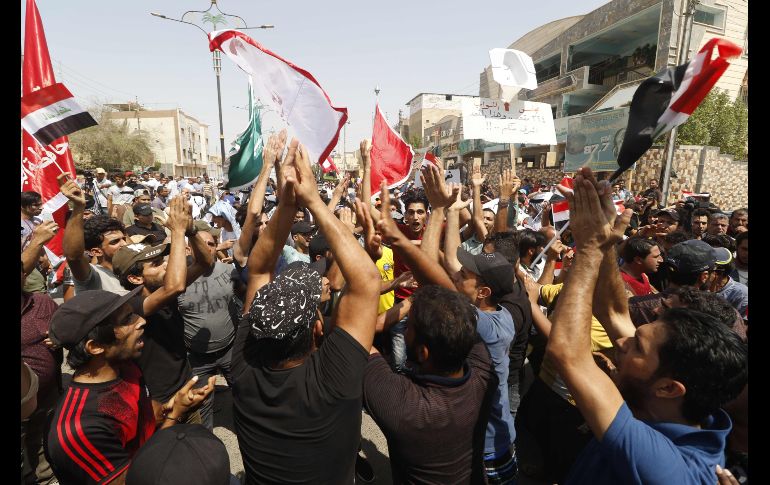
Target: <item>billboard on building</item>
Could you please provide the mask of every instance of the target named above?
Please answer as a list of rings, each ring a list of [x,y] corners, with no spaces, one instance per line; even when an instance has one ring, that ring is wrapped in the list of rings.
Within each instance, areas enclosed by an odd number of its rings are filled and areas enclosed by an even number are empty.
[[[576,172],[578,168],[587,165],[595,171],[614,171],[618,168],[617,158],[627,126],[629,109],[626,107],[613,110],[571,117],[568,121],[564,172]]]

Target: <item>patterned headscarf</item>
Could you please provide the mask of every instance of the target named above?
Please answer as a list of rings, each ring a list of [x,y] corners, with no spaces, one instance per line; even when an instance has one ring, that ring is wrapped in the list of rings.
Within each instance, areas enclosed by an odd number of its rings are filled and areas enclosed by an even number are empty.
[[[296,262],[291,264],[271,282],[258,290],[252,303],[247,317],[252,329],[253,336],[257,339],[270,338],[280,340],[287,337],[296,338],[301,331],[310,327],[316,316],[316,310],[321,298],[322,286],[321,276],[302,262]]]

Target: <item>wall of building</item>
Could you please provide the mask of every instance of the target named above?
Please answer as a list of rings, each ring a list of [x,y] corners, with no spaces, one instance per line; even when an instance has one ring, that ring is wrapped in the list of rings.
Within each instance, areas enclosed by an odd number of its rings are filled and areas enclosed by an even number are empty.
[[[677,177],[671,179],[669,205],[680,198],[683,190],[699,193],[707,192],[711,194],[711,201],[724,210],[728,211],[748,206],[748,161],[735,161],[732,156],[720,154],[719,149],[715,147],[691,146],[681,146],[675,152],[672,168]],[[664,147],[656,146],[647,151],[634,166],[623,174],[622,178],[632,193],[638,193],[646,189],[652,179],[658,180],[665,157]],[[541,181],[547,185],[557,184],[566,174],[559,168],[527,168],[525,164],[517,164],[516,173],[522,179],[529,178],[533,183]],[[493,158],[481,168],[494,192],[498,190],[501,170],[508,167],[507,159]],[[472,168],[472,160],[465,163],[469,173]]]
[[[175,162],[181,159],[181,153],[176,135],[176,123],[177,110],[159,110],[157,111],[139,111],[139,119],[134,112],[114,112],[106,113],[107,118],[117,124],[126,123],[130,131],[140,129],[148,135],[150,147],[157,161],[167,167],[173,166]]]

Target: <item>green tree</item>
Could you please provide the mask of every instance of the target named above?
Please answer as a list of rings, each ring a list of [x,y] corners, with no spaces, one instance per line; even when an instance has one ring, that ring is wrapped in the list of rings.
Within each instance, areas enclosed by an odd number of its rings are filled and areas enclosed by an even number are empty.
[[[414,149],[422,148],[422,140],[420,136],[416,134],[409,136],[407,140],[405,140],[408,144],[412,146],[413,150]]]
[[[105,114],[107,110],[89,110],[99,124],[74,133],[69,136],[69,143],[78,169],[91,169],[97,167],[101,167],[108,171],[122,171],[131,169],[136,165],[147,166],[155,164],[155,157],[150,148],[148,133],[142,131],[130,133],[126,122],[122,120],[108,120]]]
[[[726,91],[712,90],[685,123],[679,127],[677,138],[677,145],[705,145],[718,147],[722,153],[732,155],[737,159],[745,159],[748,139],[748,111],[745,103],[739,98],[732,103]]]

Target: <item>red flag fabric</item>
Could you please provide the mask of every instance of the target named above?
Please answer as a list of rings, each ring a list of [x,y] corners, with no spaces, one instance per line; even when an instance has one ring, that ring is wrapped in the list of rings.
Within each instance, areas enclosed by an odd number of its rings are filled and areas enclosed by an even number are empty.
[[[569,204],[567,200],[562,200],[564,201],[557,202],[552,205],[553,222],[556,225],[561,222],[569,220]]]
[[[438,165],[437,157],[431,152],[426,152],[424,159],[434,164],[434,165]]]
[[[337,172],[338,172],[337,168],[330,157],[327,157],[325,161],[321,164],[323,172],[323,173],[327,173],[332,171]]]
[[[400,185],[408,179],[410,173],[412,160],[414,154],[411,146],[403,141],[399,135],[390,127],[377,104],[376,107],[370,156],[371,162],[371,190],[372,196],[379,194],[381,181],[385,181],[388,188]]]
[[[616,213],[619,215],[623,213],[625,209],[623,202],[624,201],[615,201],[614,203],[616,207]]]
[[[64,233],[67,198],[60,192],[56,177],[63,172],[69,172],[74,175],[75,171],[66,136],[58,138],[46,146],[41,145],[27,130],[22,130],[21,183],[21,191],[36,191],[41,195],[44,203],[43,211],[52,213],[54,221],[59,225],[60,229],[57,234],[47,245],[48,249],[57,256],[62,255],[62,241]],[[36,91],[56,83],[41,19],[34,0],[27,0],[26,7],[24,50],[22,72],[22,96],[27,96]]]

